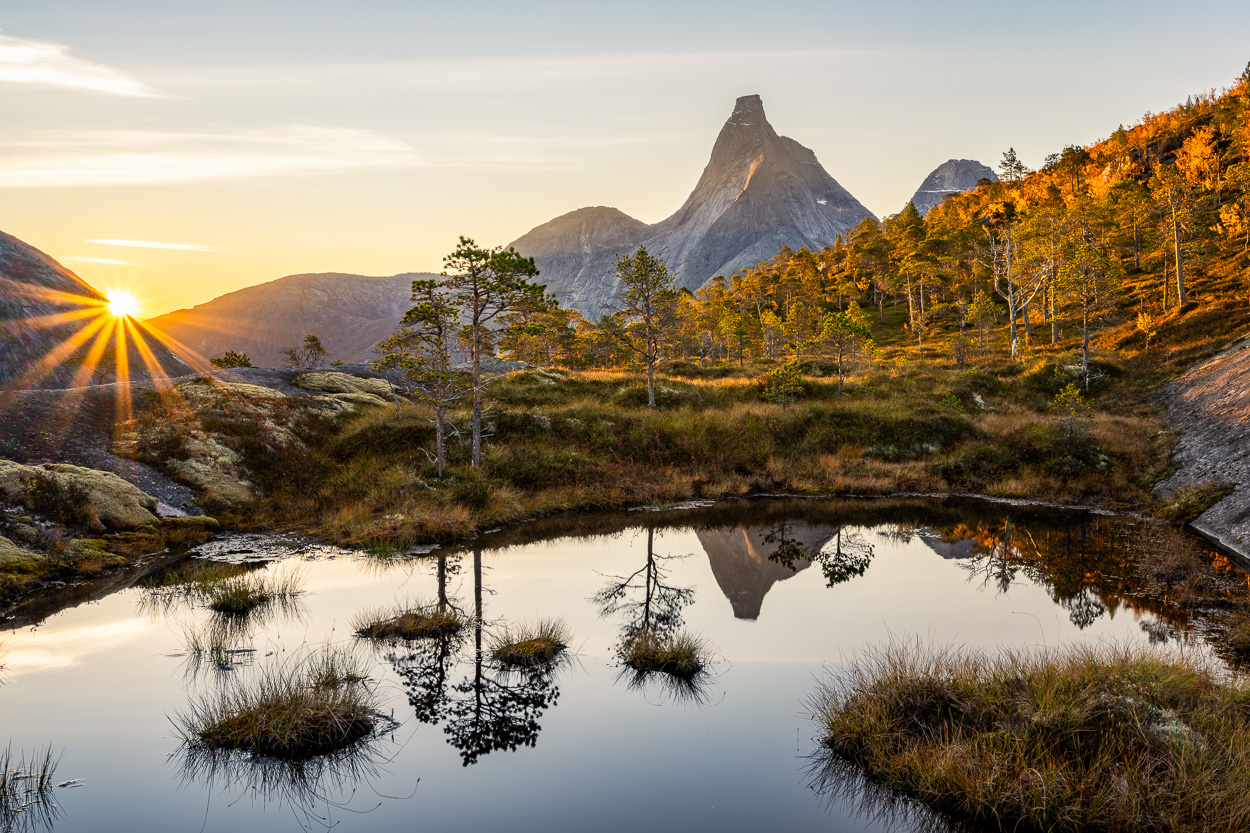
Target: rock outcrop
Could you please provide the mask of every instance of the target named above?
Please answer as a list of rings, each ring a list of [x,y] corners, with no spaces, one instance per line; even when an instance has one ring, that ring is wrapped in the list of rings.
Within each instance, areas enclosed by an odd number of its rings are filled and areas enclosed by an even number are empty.
[[[0,232],[0,389],[51,388],[86,385],[103,380],[112,382],[117,373],[109,368],[123,364],[116,361],[118,319],[109,312],[107,298],[53,258],[10,235]],[[145,332],[142,324],[131,318],[126,337],[126,367],[129,378],[149,378],[153,371],[148,362],[158,365],[157,375],[179,375],[191,368],[162,343]],[[149,348],[142,352],[134,342],[139,335]],[[99,343],[98,357],[92,358],[92,347]]]
[[[41,515],[99,531],[130,531],[158,524],[156,499],[112,473],[66,464],[47,464],[40,466],[27,466],[7,460],[0,460],[0,502],[10,506],[18,506]]]
[[[540,279],[561,302],[596,320],[619,293],[613,269],[616,256],[632,254],[640,244],[664,259],[679,286],[694,290],[716,275],[728,275],[774,257],[782,247],[816,249],[832,244],[841,233],[872,214],[823,169],[812,151],[789,138],[778,135],[767,120],[759,95],[741,97],[717,138],[708,165],[686,202],[670,217],[650,227],[611,207],[582,208],[537,227],[511,244],[521,253],[535,258],[540,270]]]
[[[1196,530],[1250,560],[1250,343],[1244,340],[1222,354],[1187,372],[1163,389],[1159,399],[1167,404],[1166,419],[1179,436],[1172,460],[1181,467],[1175,474],[1155,487],[1155,494],[1166,496],[1187,487],[1221,484],[1234,484],[1233,492],[1201,514],[1192,524]]]
[[[337,273],[293,275],[223,295],[192,308],[174,311],[145,322],[155,330],[167,334],[206,360],[233,351],[247,354],[255,366],[281,367],[284,363],[283,349],[301,345],[308,334],[318,335],[328,353],[328,359],[352,363],[375,360],[374,346],[393,331],[411,304],[411,285],[414,278],[437,278],[433,274],[415,273],[376,277]]]
[[[927,214],[929,210],[940,203],[948,195],[961,193],[975,188],[981,179],[987,179],[992,182],[997,181],[997,176],[992,169],[974,160],[960,159],[952,159],[945,162],[929,174],[912,197],[911,201],[922,216]]]

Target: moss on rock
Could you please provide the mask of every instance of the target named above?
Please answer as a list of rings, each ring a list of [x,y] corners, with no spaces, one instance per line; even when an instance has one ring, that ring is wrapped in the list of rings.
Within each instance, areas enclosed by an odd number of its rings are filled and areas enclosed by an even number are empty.
[[[379,398],[384,403],[393,396],[393,389],[385,379],[363,378],[336,372],[310,372],[296,377],[293,383],[297,386],[312,391],[339,394],[364,394]]]
[[[156,499],[112,473],[66,464],[51,463],[40,466],[28,466],[0,459],[0,499],[57,521],[98,531],[127,531],[158,524]]]

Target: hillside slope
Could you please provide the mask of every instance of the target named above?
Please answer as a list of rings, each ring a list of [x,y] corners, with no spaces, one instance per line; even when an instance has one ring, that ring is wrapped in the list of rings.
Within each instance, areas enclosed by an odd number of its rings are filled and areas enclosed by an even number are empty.
[[[127,373],[134,378],[148,378],[152,372],[146,361],[157,363],[159,371],[169,376],[187,372],[190,367],[156,339],[144,337],[149,350],[142,353],[133,342],[144,328],[132,320],[131,326],[122,328],[120,319],[108,312],[108,298],[48,255],[10,235],[0,232],[0,388],[17,388],[82,386],[101,379],[93,378],[91,364],[100,369],[98,376],[115,376],[105,372],[112,364],[119,331],[124,331]],[[93,346],[98,344],[99,358],[91,359]]]
[[[170,336],[200,356],[211,358],[230,350],[247,354],[255,366],[283,366],[282,349],[300,344],[308,333],[319,336],[331,359],[349,363],[366,362],[376,358],[372,348],[395,328],[410,305],[411,283],[415,278],[432,278],[437,276],[420,273],[375,277],[337,273],[294,275],[232,292],[190,309],[178,310],[149,320],[145,323]]]

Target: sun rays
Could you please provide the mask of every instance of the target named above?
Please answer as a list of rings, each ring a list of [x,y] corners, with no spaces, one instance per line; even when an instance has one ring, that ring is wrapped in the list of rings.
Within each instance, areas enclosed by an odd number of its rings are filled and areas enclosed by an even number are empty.
[[[173,377],[189,374],[210,375],[214,371],[207,358],[136,317],[142,308],[140,299],[131,291],[115,289],[101,295],[85,285],[83,294],[77,294],[1,278],[0,292],[19,300],[16,307],[28,314],[5,322],[8,334],[28,343],[44,340],[43,354],[30,356],[16,377],[0,383],[0,416],[18,417],[30,396],[20,393],[49,386],[67,389],[59,407],[46,410],[32,422],[18,418],[23,441],[41,449],[40,454],[56,457],[73,432],[74,424],[102,409],[110,410],[116,440],[122,437],[136,414],[137,396],[156,396],[155,402],[171,413],[183,405]]]
[[[124,291],[117,291],[110,294],[108,304],[109,312],[115,316],[125,318],[135,318],[141,310],[138,300],[131,293]]]

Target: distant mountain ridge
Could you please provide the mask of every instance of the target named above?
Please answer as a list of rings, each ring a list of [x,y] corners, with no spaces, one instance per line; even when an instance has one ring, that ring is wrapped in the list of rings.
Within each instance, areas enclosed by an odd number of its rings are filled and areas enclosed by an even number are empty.
[[[308,333],[319,336],[331,359],[355,364],[376,359],[373,348],[396,328],[410,305],[412,280],[439,277],[429,273],[406,273],[383,278],[341,273],[295,274],[238,290],[191,308],[175,311],[147,320],[148,325],[169,335],[202,357],[211,358],[230,350],[247,354],[255,366],[283,366],[283,349],[301,344]]]
[[[614,275],[615,257],[632,253],[640,244],[665,260],[678,286],[694,290],[719,273],[727,275],[775,256],[782,247],[818,249],[833,243],[842,232],[873,214],[823,169],[813,152],[792,139],[778,135],[767,120],[759,95],[738,97],[733,112],[717,136],[708,165],[685,203],[670,217],[654,225],[647,225],[616,209],[601,206],[576,210],[537,227],[510,244],[521,253],[536,258],[540,279],[561,302],[596,320],[619,292]]]
[[[992,169],[977,161],[965,159],[950,159],[931,172],[916,191],[911,201],[921,215],[925,215],[948,195],[962,193],[975,188],[981,179],[987,179],[992,182],[996,182],[998,178]]]
[[[113,339],[117,320],[107,312],[107,297],[43,252],[6,233],[0,232],[0,388],[63,387],[73,384],[77,375],[81,384],[87,384],[79,372],[82,364],[71,359],[74,353],[84,356],[98,337]],[[145,337],[149,350],[146,358],[159,364],[162,371],[170,375],[188,372],[189,366],[159,342]],[[146,378],[150,375],[144,354],[127,338],[128,373],[133,378]]]

